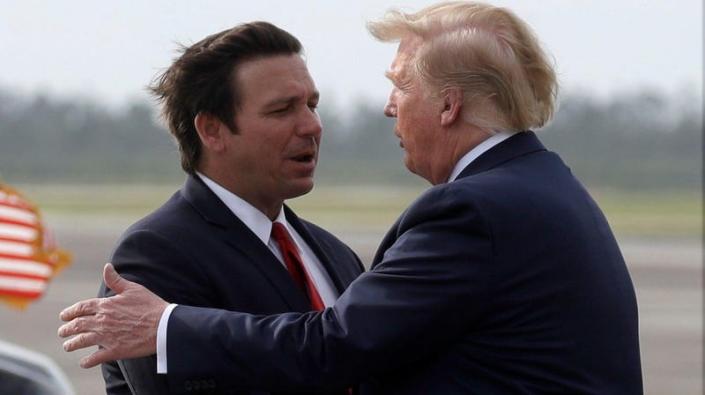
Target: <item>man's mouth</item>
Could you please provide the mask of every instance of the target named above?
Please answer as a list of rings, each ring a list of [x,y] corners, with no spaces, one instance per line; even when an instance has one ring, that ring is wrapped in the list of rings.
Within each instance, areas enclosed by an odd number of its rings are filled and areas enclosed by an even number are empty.
[[[404,148],[403,142],[400,135],[397,131],[394,132],[395,136],[399,139],[399,146],[402,148]]]
[[[312,162],[315,158],[315,153],[303,153],[292,156],[290,159],[297,162],[303,163],[307,163]]]

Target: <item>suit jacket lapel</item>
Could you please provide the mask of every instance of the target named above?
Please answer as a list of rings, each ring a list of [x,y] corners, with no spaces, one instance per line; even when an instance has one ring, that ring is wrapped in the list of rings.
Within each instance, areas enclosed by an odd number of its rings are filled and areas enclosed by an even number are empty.
[[[310,304],[305,294],[295,285],[286,269],[281,263],[253,232],[233,214],[217,196],[196,176],[190,174],[182,190],[183,197],[202,215],[205,221],[213,225],[214,233],[220,236],[224,243],[235,249],[247,258],[247,263],[253,265],[272,285],[282,298],[283,302],[289,306],[293,311],[310,311]]]
[[[480,173],[500,165],[505,162],[530,153],[540,151],[545,151],[546,149],[536,136],[534,132],[530,131],[527,131],[518,133],[496,145],[481,155],[463,169],[458,178],[461,178]]]
[[[330,255],[325,248],[322,248],[321,243],[311,235],[305,224],[303,223],[289,207],[285,205],[284,208],[287,221],[288,221],[305,241],[317,257],[327,272],[338,292],[342,293],[348,285],[355,278],[349,278],[341,272]]]

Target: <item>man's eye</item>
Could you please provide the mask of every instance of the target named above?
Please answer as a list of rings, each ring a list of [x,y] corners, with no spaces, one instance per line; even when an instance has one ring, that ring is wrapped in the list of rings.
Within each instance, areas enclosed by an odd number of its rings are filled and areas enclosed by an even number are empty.
[[[311,103],[307,105],[309,106],[308,107],[313,111],[315,111],[318,107],[318,103]]]
[[[290,106],[288,106],[279,108],[273,110],[272,113],[283,113],[287,112],[290,108]]]

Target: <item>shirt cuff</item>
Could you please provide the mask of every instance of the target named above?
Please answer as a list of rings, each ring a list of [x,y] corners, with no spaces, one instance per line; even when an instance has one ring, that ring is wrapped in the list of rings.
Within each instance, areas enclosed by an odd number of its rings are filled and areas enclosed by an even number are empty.
[[[177,304],[169,304],[163,312],[158,325],[157,338],[157,374],[167,374],[167,326],[169,318],[174,308],[177,307]]]

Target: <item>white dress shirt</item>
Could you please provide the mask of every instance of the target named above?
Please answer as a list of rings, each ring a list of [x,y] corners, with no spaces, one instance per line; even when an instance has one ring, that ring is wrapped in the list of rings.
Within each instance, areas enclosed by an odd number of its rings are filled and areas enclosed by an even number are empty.
[[[280,251],[276,242],[271,237],[272,221],[263,213],[246,201],[216,183],[201,173],[197,173],[207,186],[267,247],[282,264],[286,268]],[[283,207],[274,222],[280,222],[289,233],[295,244],[302,259],[304,266],[320,295],[323,302],[326,307],[332,306],[339,295],[327,271],[317,257],[296,230],[287,222]],[[157,343],[157,374],[167,374],[167,355],[166,342],[168,320],[176,304],[170,304],[163,313],[158,324]]]
[[[463,169],[476,159],[482,154],[503,141],[519,132],[513,131],[499,131],[501,132],[496,132],[490,137],[479,144],[465,154],[456,164],[449,177],[447,182],[452,182],[459,176]]]

